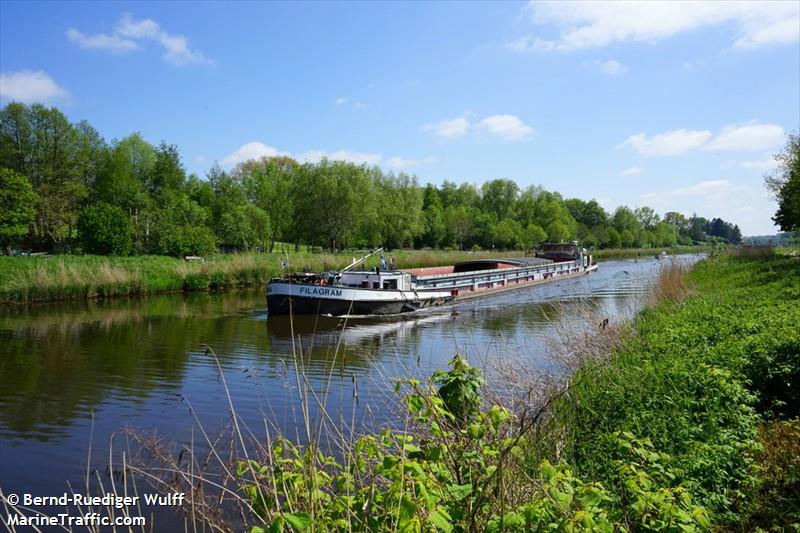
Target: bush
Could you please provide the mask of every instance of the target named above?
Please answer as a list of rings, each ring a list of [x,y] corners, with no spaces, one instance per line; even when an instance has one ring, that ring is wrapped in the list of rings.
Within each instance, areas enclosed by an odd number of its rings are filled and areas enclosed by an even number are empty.
[[[753,497],[749,499],[749,518],[743,529],[753,531],[760,527],[774,530],[787,531],[800,531],[800,419],[789,421],[775,421],[764,424],[760,430],[760,440],[761,446],[756,460],[760,473],[760,482]]]
[[[79,236],[83,244],[84,253],[103,255],[129,255],[133,247],[132,228],[128,215],[119,207],[101,202],[86,208],[81,211],[78,218],[77,227]]]
[[[282,437],[272,441],[262,460],[239,461],[237,468],[239,486],[259,522],[250,533],[273,531],[304,531],[314,524],[315,530],[335,532],[368,531],[462,532],[473,531],[617,531],[627,529],[646,531],[695,531],[709,528],[708,512],[694,504],[686,488],[669,486],[677,475],[666,464],[670,457],[655,452],[650,441],[641,441],[627,433],[613,436],[621,449],[620,460],[614,463],[618,497],[596,482],[587,483],[573,475],[569,464],[542,462],[530,478],[520,469],[521,448],[530,444],[519,420],[499,405],[480,411],[478,391],[483,380],[479,372],[457,355],[449,372],[438,372],[427,386],[413,379],[400,381],[396,390],[408,387],[405,403],[416,434],[386,429],[378,435],[367,435],[352,442],[352,456],[346,464],[319,451],[318,444],[297,445]]]
[[[179,226],[169,225],[162,228],[158,238],[158,253],[178,257],[183,257],[188,255],[205,256],[212,254],[216,251],[216,238],[212,231],[207,227],[203,226]]]

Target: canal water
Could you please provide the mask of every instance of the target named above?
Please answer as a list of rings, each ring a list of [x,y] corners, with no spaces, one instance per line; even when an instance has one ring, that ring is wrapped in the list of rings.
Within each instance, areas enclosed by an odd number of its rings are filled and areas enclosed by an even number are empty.
[[[200,422],[211,434],[231,422],[226,394],[217,365],[218,360],[238,415],[256,434],[263,434],[264,419],[294,436],[301,418],[295,367],[301,353],[308,386],[321,396],[326,389],[328,409],[358,423],[379,425],[393,413],[391,389],[397,377],[428,376],[433,370],[445,368],[455,353],[463,354],[490,374],[497,374],[495,363],[511,360],[528,367],[548,367],[554,339],[591,309],[592,316],[619,320],[630,317],[642,304],[649,284],[663,264],[673,260],[692,263],[698,256],[684,256],[666,261],[653,259],[603,261],[595,274],[481,298],[418,314],[396,318],[267,317],[263,290],[217,294],[167,295],[76,304],[33,305],[0,308],[0,487],[6,494],[26,492],[44,496],[63,494],[68,485],[81,486],[90,454],[92,468],[102,472],[108,463],[109,441],[124,428],[156,433],[169,441],[188,443]]]

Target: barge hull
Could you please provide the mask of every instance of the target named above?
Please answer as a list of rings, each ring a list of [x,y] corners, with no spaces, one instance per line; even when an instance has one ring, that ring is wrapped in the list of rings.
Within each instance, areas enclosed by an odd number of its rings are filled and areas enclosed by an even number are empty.
[[[319,314],[336,316],[351,315],[387,315],[411,312],[424,308],[440,306],[452,300],[452,298],[440,298],[397,302],[336,300],[332,299],[276,294],[267,296],[267,305],[270,315],[305,314]]]

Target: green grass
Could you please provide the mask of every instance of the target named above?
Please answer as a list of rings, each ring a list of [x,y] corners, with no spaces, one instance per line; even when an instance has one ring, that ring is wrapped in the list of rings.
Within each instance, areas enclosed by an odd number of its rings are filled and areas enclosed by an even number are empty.
[[[281,275],[280,254],[237,254],[212,256],[203,262],[190,262],[163,256],[110,257],[94,256],[0,257],[0,303],[72,300],[139,295],[175,291],[200,291],[250,287],[264,284],[271,278]],[[396,256],[399,268],[437,266],[444,265],[468,258],[481,258],[513,255],[513,252],[466,252],[397,250],[386,256]],[[345,267],[353,258],[353,252],[335,254],[298,252],[288,254],[290,269],[315,271]],[[369,265],[377,265],[378,257],[370,258]]]
[[[688,489],[698,502],[711,511],[716,522],[727,528],[747,530],[761,527],[800,525],[797,463],[769,502],[757,498],[767,481],[754,466],[761,446],[757,430],[765,424],[799,417],[800,395],[800,260],[770,253],[743,255],[726,254],[698,263],[688,277],[695,294],[679,303],[666,303],[643,312],[634,324],[635,334],[607,362],[588,364],[575,375],[571,392],[554,406],[554,419],[566,435],[566,458],[583,478],[614,487],[619,449],[614,434],[625,431],[652,442],[656,451],[670,455],[668,467],[677,473],[671,483]],[[775,506],[794,510],[794,514],[768,513]],[[752,516],[769,516],[756,524]],[[761,508],[753,510],[751,502],[761,502]]]

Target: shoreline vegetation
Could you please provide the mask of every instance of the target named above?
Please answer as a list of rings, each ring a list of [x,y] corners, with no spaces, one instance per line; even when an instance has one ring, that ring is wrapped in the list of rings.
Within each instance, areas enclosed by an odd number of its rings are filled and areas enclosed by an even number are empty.
[[[218,252],[275,251],[279,242],[324,248],[332,252],[381,246],[387,249],[530,250],[540,243],[578,241],[588,248],[655,248],[682,245],[741,244],[743,235],[737,224],[718,218],[670,211],[660,214],[651,207],[619,205],[610,213],[596,199],[567,198],[540,185],[518,183],[506,178],[473,183],[444,180],[440,184],[422,183],[414,175],[341,160],[298,161],[286,156],[264,157],[243,161],[228,169],[214,163],[203,176],[186,172],[178,147],[163,141],[156,147],[137,133],[108,142],[86,120],[74,124],[58,108],[10,102],[0,110],[0,252],[6,255],[33,253],[112,256],[210,256]],[[114,278],[120,273],[111,271],[105,277]]]
[[[150,437],[137,439],[146,452],[130,470],[166,493],[180,489],[193,495],[183,510],[215,531],[241,531],[243,517],[252,533],[271,531],[418,531],[472,532],[485,531],[793,531],[800,528],[800,411],[800,307],[800,262],[797,257],[776,253],[771,249],[745,249],[700,260],[690,271],[672,262],[666,263],[644,310],[631,322],[566,334],[561,340],[563,362],[576,371],[561,376],[514,373],[513,397],[498,402],[479,370],[456,354],[448,371],[438,371],[428,380],[398,379],[395,391],[401,421],[376,433],[357,436],[325,414],[324,399],[300,386],[304,416],[312,403],[324,410],[319,419],[306,419],[302,443],[274,432],[268,420],[266,437],[240,427],[232,400],[231,449],[213,448],[209,455],[199,458]],[[218,510],[222,501],[237,511],[224,517]],[[302,383],[302,357],[296,355],[297,380]]]
[[[305,270],[316,271],[341,268],[350,263],[354,256],[362,255],[362,251],[335,254],[299,252],[286,255],[246,253],[225,255],[216,254],[203,261],[186,261],[167,256],[138,256],[124,257],[92,256],[0,257],[0,304],[88,300],[104,298],[140,296],[174,292],[218,291],[263,286],[270,278],[282,276],[281,258],[288,258],[289,271]],[[408,268],[440,266],[467,259],[521,256],[523,251],[475,251],[469,252],[426,250],[396,250],[386,255],[396,257],[399,268]],[[590,252],[599,260],[615,258],[649,258],[663,249],[657,248],[642,249],[604,249]],[[662,248],[670,254],[709,252],[713,247],[693,246]],[[376,263],[378,259],[372,258],[369,264]]]

